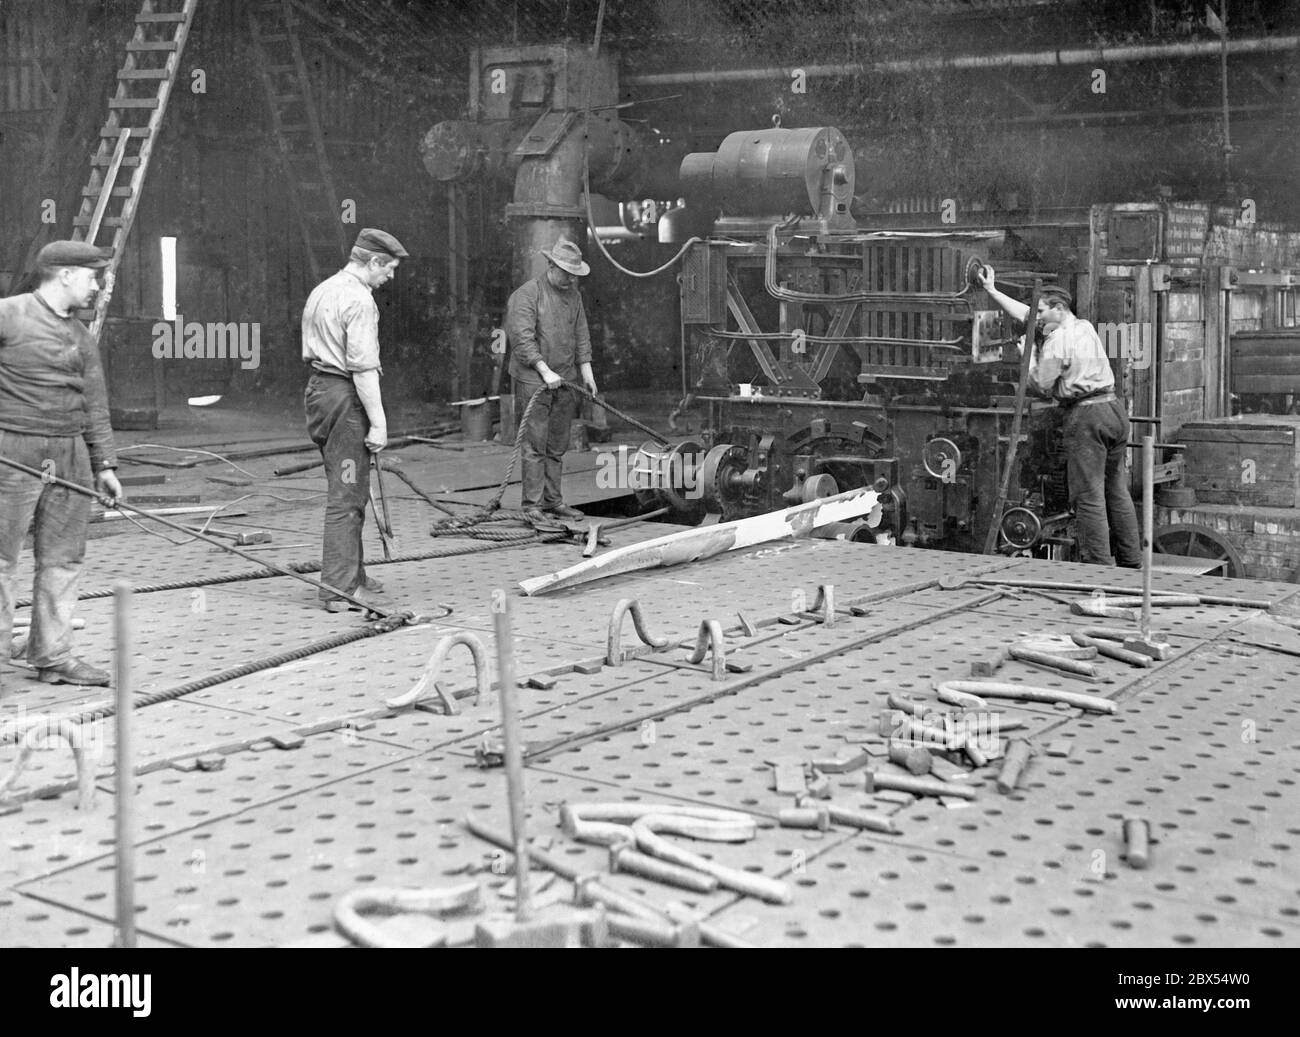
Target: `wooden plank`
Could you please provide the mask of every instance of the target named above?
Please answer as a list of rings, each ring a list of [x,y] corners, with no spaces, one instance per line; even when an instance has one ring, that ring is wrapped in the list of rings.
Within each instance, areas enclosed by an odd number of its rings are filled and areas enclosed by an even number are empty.
[[[1280,376],[1272,375],[1268,376],[1254,375],[1240,377],[1234,374],[1232,385],[1234,392],[1256,394],[1300,393],[1300,375]]]
[[[853,519],[869,514],[877,507],[878,496],[873,490],[857,489],[779,511],[726,523],[689,529],[665,536],[615,549],[555,573],[522,581],[519,586],[527,595],[538,595],[618,574],[680,564],[767,542],[808,535],[813,529],[832,522]]]
[[[1294,445],[1295,435],[1293,430],[1257,429],[1244,428],[1236,429],[1202,429],[1185,423],[1178,437],[1186,443],[1215,443]]]

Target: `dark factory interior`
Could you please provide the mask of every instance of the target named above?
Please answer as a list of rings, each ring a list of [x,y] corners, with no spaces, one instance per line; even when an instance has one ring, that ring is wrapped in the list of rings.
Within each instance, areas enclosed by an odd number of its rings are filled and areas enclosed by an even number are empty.
[[[0,0],[0,636],[12,649],[0,676],[0,949],[443,947],[1295,948],[1300,945],[1300,817],[1294,808],[1300,726],[1300,191],[1300,5],[1262,0],[478,0]],[[72,979],[63,1004],[100,995]]]

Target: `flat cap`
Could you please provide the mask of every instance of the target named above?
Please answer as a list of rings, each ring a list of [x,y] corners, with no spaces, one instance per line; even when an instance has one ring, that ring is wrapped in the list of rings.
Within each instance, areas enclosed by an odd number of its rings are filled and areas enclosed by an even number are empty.
[[[407,258],[409,254],[395,237],[381,230],[373,228],[366,228],[361,230],[355,242],[355,246],[379,254],[385,254],[397,258]]]
[[[112,249],[97,247],[84,242],[65,240],[58,240],[47,243],[37,254],[37,265],[43,267],[73,266],[100,269],[108,266],[113,256]]]
[[[1040,297],[1050,304],[1060,302],[1068,306],[1072,304],[1072,297],[1070,292],[1062,286],[1057,284],[1047,284],[1042,287]]]

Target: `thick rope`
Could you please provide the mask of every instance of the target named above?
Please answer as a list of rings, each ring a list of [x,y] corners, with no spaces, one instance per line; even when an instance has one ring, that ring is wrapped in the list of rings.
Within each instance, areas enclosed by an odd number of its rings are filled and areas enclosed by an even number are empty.
[[[379,565],[430,560],[477,553],[528,542],[551,542],[567,539],[567,535],[521,531],[528,534],[508,543],[471,543],[445,546],[424,552],[398,555],[386,560],[366,559],[367,568]],[[131,587],[134,594],[172,591],[276,577],[284,574],[275,570],[264,568],[235,573]],[[319,561],[287,563],[284,567],[300,573],[319,572],[322,566]],[[110,588],[78,593],[78,601],[113,597],[114,593]],[[15,607],[31,606],[32,599],[28,597],[16,600]]]
[[[315,654],[399,629],[409,624],[414,617],[410,612],[397,614],[281,653],[255,660],[164,690],[136,696],[133,700],[133,708],[138,709],[177,699],[189,694],[265,670],[274,668]],[[53,717],[52,721],[82,724],[114,716],[117,711],[114,703],[106,702],[100,705],[75,713]],[[17,741],[26,729],[14,727],[0,729],[0,745]]]

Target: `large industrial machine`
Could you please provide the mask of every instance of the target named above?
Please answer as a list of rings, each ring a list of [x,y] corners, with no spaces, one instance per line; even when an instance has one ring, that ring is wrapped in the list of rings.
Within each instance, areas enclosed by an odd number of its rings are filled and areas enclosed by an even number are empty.
[[[983,263],[1008,261],[1005,232],[864,232],[853,219],[854,159],[848,142],[835,128],[777,128],[731,133],[715,153],[687,155],[680,166],[681,187],[690,211],[710,217],[706,237],[687,250],[680,279],[684,344],[704,425],[700,438],[665,449],[646,443],[637,464],[639,496],[645,505],[672,506],[681,520],[736,519],[859,486],[875,486],[885,497],[885,517],[878,529],[898,544],[980,551],[991,522],[1001,524],[1000,549],[1068,554],[1066,487],[1054,407],[1029,404],[1006,507],[995,513],[1013,423],[1021,331],[990,305],[976,278]]]
[[[1156,500],[1172,525],[1155,528],[1156,547],[1238,574],[1291,578],[1291,541],[1271,553],[1237,542],[1211,511],[1189,511],[1181,428],[1201,419],[1228,418],[1231,396],[1274,391],[1270,410],[1294,405],[1295,381],[1276,378],[1295,327],[1294,289],[1300,236],[1221,205],[1161,200],[1050,210],[985,209],[948,200],[876,213],[864,212],[850,143],[834,127],[762,128],[729,134],[715,152],[689,154],[619,115],[627,107],[613,55],[574,45],[485,48],[471,53],[468,117],[435,125],[422,144],[425,166],[449,188],[471,182],[510,188],[511,284],[540,271],[542,251],[561,234],[582,241],[592,217],[592,197],[685,199],[659,225],[660,241],[687,242],[679,271],[683,360],[690,392],[677,412],[693,415],[689,439],[667,448],[645,443],[632,467],[636,497],[645,508],[669,507],[678,523],[745,517],[845,489],[873,485],[884,497],[885,518],[869,537],[915,546],[982,551],[990,539],[997,550],[1068,559],[1074,554],[1058,409],[1028,400],[1010,465],[1022,328],[1013,326],[977,283],[981,264],[994,265],[1000,287],[1026,295],[1035,278],[1065,285],[1101,335],[1136,429],[1157,437]],[[1252,529],[1283,519],[1261,512]]]

